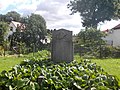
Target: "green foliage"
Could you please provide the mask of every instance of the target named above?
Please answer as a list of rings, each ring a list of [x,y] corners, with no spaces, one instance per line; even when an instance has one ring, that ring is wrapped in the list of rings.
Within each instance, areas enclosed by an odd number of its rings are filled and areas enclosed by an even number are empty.
[[[25,39],[24,39],[27,46],[33,48],[35,47],[35,50],[33,51],[37,51],[40,50],[43,46],[42,40],[44,40],[46,35],[47,35],[46,23],[45,19],[41,16],[36,14],[31,14],[26,20],[26,28],[25,35]]]
[[[69,4],[68,5],[68,9],[69,7],[72,12],[72,14],[77,13],[75,12],[79,12],[82,17],[83,22],[82,22],[84,27],[94,27],[96,28],[98,23],[100,22],[104,22],[106,20],[111,21],[109,20],[119,18],[120,14],[119,11],[120,7],[120,3],[119,0],[88,0],[90,1],[86,0],[71,0]]]
[[[6,19],[6,15],[4,15],[0,14],[0,21],[3,22],[8,21]]]
[[[26,37],[25,32],[20,32],[19,30],[15,32],[13,32],[13,33],[9,38],[10,40],[8,41],[12,42],[10,44],[10,48],[14,53],[19,54],[25,54],[29,52],[29,47],[27,47],[25,41],[26,43],[26,38],[25,40]],[[15,47],[14,49],[12,48]]]
[[[92,28],[88,28],[90,29],[82,30],[78,33],[79,34],[75,36],[74,45],[74,49],[75,53],[79,53],[81,57],[82,56],[84,58],[88,58],[86,59],[91,58],[119,58],[120,56],[120,48],[119,46],[117,47],[112,46],[108,45],[107,45],[105,40],[103,40],[103,37],[105,37],[105,33],[104,33],[99,30]]]
[[[15,66],[9,71],[3,71],[0,75],[0,89],[3,90],[79,90],[83,89],[87,90],[89,89],[93,89],[93,88],[98,90],[103,89],[109,89],[116,90],[119,88],[118,83],[116,78],[111,75],[110,75],[103,71],[103,69],[90,61],[91,60],[81,60],[80,62],[74,61],[73,61],[70,63],[63,63],[55,64],[50,60],[48,60],[49,56],[47,51],[42,51],[44,52],[39,52],[40,57],[38,58],[35,57],[30,60],[26,60],[22,62],[21,63],[21,64]],[[44,77],[41,81],[38,82],[38,78],[39,76]],[[45,52],[44,53],[44,54],[41,53]]]
[[[29,33],[31,40],[32,43],[36,43],[33,41],[36,40],[39,38],[40,39],[44,39],[46,34],[47,34],[46,23],[46,22],[42,16],[35,14],[30,14],[32,15],[28,17],[27,27],[27,31],[26,31],[28,35]]]
[[[104,33],[99,30],[92,28],[88,28],[90,29],[82,30],[80,31],[76,37],[75,46],[75,52],[76,50],[79,54],[80,52],[80,55],[85,56],[83,55],[88,55],[96,57],[100,57],[100,54],[102,50],[102,46],[105,45],[105,42],[102,38],[106,35]]]
[[[79,43],[84,45],[87,46],[93,46],[94,48],[95,45],[104,44],[105,43],[103,39],[101,38],[105,36],[106,35],[99,30],[93,28],[89,28],[91,29],[81,30],[78,35],[78,36],[81,41]]]
[[[28,27],[29,32],[33,33],[37,35],[38,34],[43,34],[43,35],[47,33],[46,29],[47,31],[46,26],[46,22],[44,18],[40,15],[36,14],[31,14],[28,18],[28,22],[27,25],[28,23],[27,29]]]
[[[106,57],[116,58],[120,58],[120,47],[119,46],[117,47],[109,46],[105,46],[103,49],[103,55]]]
[[[0,45],[4,45],[3,44],[5,40],[5,36],[8,35],[5,33],[7,33],[9,29],[8,28],[8,24],[4,22],[0,22]]]
[[[101,48],[101,57],[104,58],[120,58],[120,47],[115,47],[107,45],[103,45]],[[100,53],[100,50],[99,51]]]
[[[7,13],[6,16],[9,20],[7,21],[11,20],[9,21],[13,20],[16,21],[20,21],[20,14],[15,11],[11,11]]]
[[[32,52],[32,51],[36,52],[34,51],[38,51],[42,49],[43,47],[42,39],[43,40],[44,40],[46,35],[47,35],[46,23],[45,19],[41,16],[36,14],[31,14],[30,16],[26,17],[20,17],[20,14],[14,11],[10,11],[12,12],[9,12],[6,14],[6,18],[7,17],[12,20],[21,22],[21,23],[25,24],[25,31],[23,32],[22,33],[19,29],[21,28],[17,28],[15,33],[14,31],[13,34],[9,36],[10,46],[10,50],[13,50],[13,47],[15,47],[20,50],[19,48],[20,44],[19,46],[20,43],[26,44],[23,46],[26,46],[27,50],[26,50],[22,53],[26,53],[26,51]],[[19,52],[17,49],[16,51],[14,50],[16,53],[20,53]],[[2,16],[4,15],[1,15],[0,19],[1,18],[2,21]],[[35,49],[35,50],[32,49],[36,48]]]

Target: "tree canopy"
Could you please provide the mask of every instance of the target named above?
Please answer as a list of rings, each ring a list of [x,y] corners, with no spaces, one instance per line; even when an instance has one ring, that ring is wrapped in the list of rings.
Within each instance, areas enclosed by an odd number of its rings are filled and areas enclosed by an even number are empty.
[[[36,14],[32,14],[26,18],[23,19],[25,19],[24,22],[26,24],[25,37],[24,35],[25,39],[25,44],[26,42],[27,46],[31,46],[29,47],[33,46],[31,47],[35,46],[35,48],[41,48],[42,44],[43,44],[42,41],[43,39],[44,41],[46,34],[47,36],[46,22],[44,18],[40,15]]]
[[[93,47],[101,45],[99,44],[104,44],[105,43],[103,39],[101,38],[105,37],[105,33],[104,33],[99,30],[92,28],[91,28],[87,30],[81,30],[78,34],[78,35],[80,42],[79,41],[80,44],[85,46],[88,47]]]
[[[32,14],[27,18],[28,20],[26,26],[27,31],[26,29],[27,34],[29,34],[31,38],[32,37],[34,39],[36,40],[33,40],[33,42],[36,41],[37,38],[42,39],[44,39],[45,35],[47,34],[46,23],[45,19],[41,16],[37,14]],[[32,42],[32,39],[31,40]]]
[[[31,14],[28,18],[27,30],[28,28],[29,30],[27,31],[29,31],[36,34],[41,33],[46,34],[47,33],[46,29],[47,31],[46,26],[46,22],[44,18],[40,15],[36,14]]]
[[[9,20],[20,21],[20,14],[15,11],[11,11],[6,14],[6,18]]]
[[[6,15],[4,15],[0,14],[0,21],[2,22],[6,22]]]
[[[94,27],[96,28],[99,22],[104,22],[106,20],[110,21],[112,19],[120,18],[120,1],[118,0],[72,0],[74,1],[70,1],[69,5],[68,3],[68,9],[69,7],[72,12],[72,14],[73,14],[77,12],[79,12],[81,17],[82,17],[82,23],[84,27]]]
[[[84,29],[79,32],[75,41],[75,45],[74,43],[75,47],[75,51],[81,53],[79,54],[88,55],[86,54],[91,55],[96,57],[100,57],[101,59],[101,55],[102,47],[106,45],[105,40],[104,42],[103,37],[105,37],[105,33],[101,32],[101,31],[94,28],[90,28],[86,30],[84,30]]]

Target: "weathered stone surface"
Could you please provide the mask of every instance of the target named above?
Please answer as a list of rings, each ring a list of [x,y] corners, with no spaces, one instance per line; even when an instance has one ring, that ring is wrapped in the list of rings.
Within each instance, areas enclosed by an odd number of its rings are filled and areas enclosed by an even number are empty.
[[[53,31],[52,36],[52,60],[55,62],[71,62],[73,59],[73,48],[72,35],[72,31],[69,31],[64,29],[60,29],[60,30]]]

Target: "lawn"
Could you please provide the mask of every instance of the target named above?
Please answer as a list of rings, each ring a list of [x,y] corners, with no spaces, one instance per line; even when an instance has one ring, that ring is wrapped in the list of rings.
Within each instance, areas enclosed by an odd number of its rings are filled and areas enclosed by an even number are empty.
[[[8,72],[9,69],[17,64],[18,64],[25,59],[22,57],[17,57],[13,56],[11,57],[0,57],[0,72],[4,70],[7,70]]]
[[[108,73],[118,77],[119,81],[120,79],[120,59],[92,59],[92,62],[94,62],[98,65],[100,66]]]

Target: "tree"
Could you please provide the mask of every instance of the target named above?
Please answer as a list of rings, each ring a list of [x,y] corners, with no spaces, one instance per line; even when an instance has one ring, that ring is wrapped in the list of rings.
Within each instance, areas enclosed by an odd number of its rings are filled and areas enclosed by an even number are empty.
[[[79,39],[81,40],[80,43],[85,45],[86,46],[93,46],[94,48],[95,45],[99,45],[101,42],[102,40],[102,44],[104,44],[104,40],[101,38],[106,36],[105,35],[105,34],[99,30],[92,28],[85,30],[81,30],[78,34]]]
[[[3,43],[5,39],[5,38],[7,35],[8,29],[9,31],[8,27],[9,27],[7,23],[3,22],[0,22],[0,45],[3,45]]]
[[[1,22],[5,22],[6,20],[6,15],[4,15],[0,14],[0,20]]]
[[[99,54],[100,57],[101,53],[101,46],[106,44],[105,43],[105,41],[101,38],[105,37],[105,34],[99,30],[92,28],[85,30],[81,30],[78,34],[77,36],[79,37],[77,38],[78,42],[77,47],[79,44],[79,47],[83,47],[85,49],[86,48],[87,49],[85,53],[90,52],[88,53],[96,55],[93,53]]]
[[[38,49],[42,43],[41,40],[44,40],[46,35],[47,35],[46,23],[45,19],[41,16],[36,14],[31,14],[27,19],[26,21],[25,19],[26,23],[26,32],[27,38],[26,36],[27,43],[26,41],[27,45],[32,45],[36,47],[37,45]]]
[[[25,33],[24,32],[20,32],[20,30],[15,31],[17,32],[13,32],[13,33],[10,37],[11,41],[10,39],[10,49],[14,51],[15,53],[20,54],[25,54],[27,49],[25,42]],[[21,48],[24,47],[24,49]]]
[[[81,17],[82,17],[82,21],[83,19],[82,23],[84,27],[94,27],[96,28],[99,22],[104,22],[106,20],[110,21],[112,19],[120,18],[120,1],[118,0],[72,0],[74,1],[70,1],[69,5],[68,3],[68,9],[69,7],[72,12],[73,15],[74,13],[79,12]]]
[[[8,24],[4,22],[0,22],[0,47],[4,48],[2,49],[5,57],[5,47],[7,46],[7,42],[6,44],[7,40],[5,38],[7,37],[7,33],[9,29],[8,28]]]
[[[20,21],[21,17],[20,19],[20,14],[15,11],[11,11],[7,13],[6,16],[8,20]]]

